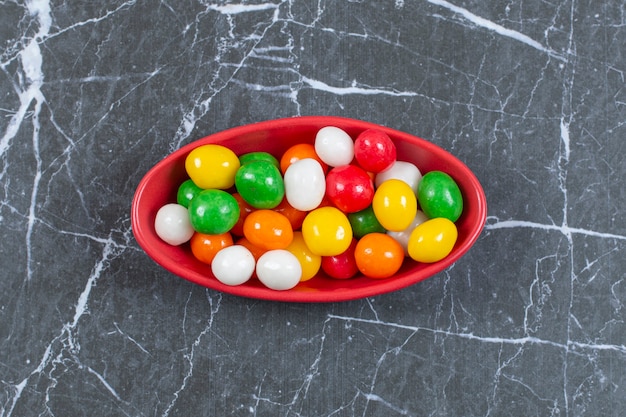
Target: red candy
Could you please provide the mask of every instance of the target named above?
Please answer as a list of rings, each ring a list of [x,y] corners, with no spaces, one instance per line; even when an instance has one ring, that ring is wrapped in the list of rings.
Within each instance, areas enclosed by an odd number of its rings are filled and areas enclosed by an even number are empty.
[[[355,157],[360,166],[367,171],[375,173],[383,171],[391,166],[396,161],[396,150],[395,145],[388,135],[381,131],[374,129],[368,129],[360,134],[355,141],[354,148]]]
[[[334,205],[345,213],[353,213],[365,209],[371,204],[374,194],[374,188],[372,180],[366,171],[359,167],[354,165],[345,165],[340,167],[336,167],[330,170],[326,178],[326,194]]]
[[[355,255],[355,251],[357,244],[357,240],[353,239],[348,249],[339,255],[322,257],[321,267],[324,272],[331,277],[337,279],[348,279],[353,277],[359,271],[356,262]]]

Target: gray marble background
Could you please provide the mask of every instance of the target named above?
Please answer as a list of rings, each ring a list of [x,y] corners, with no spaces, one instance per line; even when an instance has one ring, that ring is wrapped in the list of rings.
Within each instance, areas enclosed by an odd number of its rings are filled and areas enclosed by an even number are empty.
[[[626,414],[626,193],[623,179],[626,175],[626,6],[622,0],[590,1],[413,0],[379,1],[92,1],[0,0],[0,416],[622,416]],[[136,185],[151,166],[174,150],[205,135],[241,124],[281,117],[315,114],[339,115],[367,120],[427,138],[466,162],[483,183],[489,204],[487,226],[474,248],[454,266],[427,281],[394,293],[351,302],[319,305],[277,303],[238,298],[198,287],[161,269],[140,250],[130,230],[130,204]]]

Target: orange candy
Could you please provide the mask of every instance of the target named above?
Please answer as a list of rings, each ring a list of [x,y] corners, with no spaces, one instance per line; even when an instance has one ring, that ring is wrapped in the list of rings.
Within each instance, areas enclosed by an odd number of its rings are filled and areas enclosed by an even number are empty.
[[[283,249],[290,245],[293,239],[293,229],[289,220],[285,215],[269,209],[261,209],[252,212],[245,218],[243,229],[244,236],[254,245],[266,250]]]
[[[323,171],[326,172],[329,166],[323,162],[316,153],[314,145],[306,143],[301,143],[292,146],[285,152],[281,158],[280,163],[280,168],[282,173],[284,174],[289,166],[295,162],[302,159],[310,158],[314,159],[318,161],[322,167]]]
[[[291,225],[293,230],[297,230],[301,228],[303,222],[308,212],[299,210],[296,209],[289,204],[285,197],[280,204],[272,210],[282,214],[287,217]]]
[[[244,236],[236,241],[236,244],[239,245],[246,247],[252,254],[256,262],[267,250],[254,245],[247,239]]]
[[[246,218],[250,213],[256,209],[249,204],[243,199],[239,193],[234,193],[233,196],[237,202],[240,210],[240,214],[239,218],[235,224],[230,231],[233,234],[237,236],[243,236],[243,225]]]
[[[233,245],[233,240],[231,234],[228,232],[221,234],[206,234],[195,232],[191,238],[190,241],[191,250],[194,256],[200,261],[204,263],[210,264],[219,250]]]
[[[400,269],[405,257],[404,249],[397,241],[388,235],[383,233],[371,233],[362,237],[356,245],[355,256],[357,267],[365,276],[372,278],[387,278],[392,276]]]

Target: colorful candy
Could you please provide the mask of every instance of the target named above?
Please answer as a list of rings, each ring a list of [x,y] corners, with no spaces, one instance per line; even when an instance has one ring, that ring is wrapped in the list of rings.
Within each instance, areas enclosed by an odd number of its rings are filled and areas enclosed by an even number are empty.
[[[458,232],[455,224],[447,218],[434,218],[426,221],[416,227],[411,234],[408,243],[408,252],[411,258],[416,261],[426,263],[432,263],[443,259],[451,252],[458,237]]]
[[[235,179],[235,175],[240,166],[240,161],[234,152],[226,147],[214,144],[209,144],[200,146],[192,150],[186,158],[185,163],[185,168],[189,176],[197,186],[203,189],[227,189],[233,186]]]
[[[293,239],[293,230],[288,218],[282,214],[272,210],[264,209],[251,212],[246,218],[244,222],[243,229],[244,236],[254,245],[265,250],[284,249],[290,244]]]
[[[352,241],[347,249],[343,252],[337,255],[331,256],[322,256],[321,269],[329,276],[336,279],[347,279],[351,278],[359,272],[356,262],[355,255],[355,251],[357,243],[357,239],[352,239]]]
[[[401,245],[389,235],[382,233],[371,233],[366,235],[358,241],[355,250],[355,258],[358,269],[366,276],[377,279],[390,277],[398,271],[402,265],[405,257],[404,251]]]
[[[282,200],[285,194],[283,178],[278,168],[271,162],[263,160],[253,160],[240,167],[236,173],[234,182],[237,190],[244,200],[253,207],[261,209],[270,209],[276,207]]]
[[[177,203],[187,208],[191,200],[203,190],[203,189],[199,187],[190,179],[188,179],[181,184],[178,189],[177,196]]]
[[[326,179],[326,194],[335,206],[345,213],[353,213],[365,209],[371,204],[374,194],[374,188],[373,183],[367,172],[361,168],[355,165],[346,165],[333,168],[328,172]]]
[[[414,218],[417,211],[417,200],[411,188],[406,182],[396,179],[392,179],[382,183],[378,188],[375,193],[372,205],[375,214],[381,225],[386,229],[392,231],[401,231],[406,229]]]
[[[352,230],[348,219],[346,215],[338,209],[334,207],[321,207],[310,212],[304,220],[302,227],[302,232],[304,240],[312,252],[321,256],[332,256],[340,254],[348,248],[353,238]]]
[[[358,239],[370,233],[376,233],[374,232],[384,233],[385,229],[380,223],[375,214],[372,206],[371,205],[366,208],[357,212],[347,214],[352,228],[354,237]]]
[[[347,279],[359,273],[374,279],[389,278],[398,272],[406,258],[425,263],[437,262],[450,254],[459,236],[455,223],[463,212],[463,199],[457,183],[445,172],[433,171],[423,175],[413,163],[397,160],[395,144],[386,133],[374,128],[361,132],[354,141],[344,130],[328,125],[318,131],[312,143],[302,143],[291,146],[279,158],[267,152],[249,152],[238,157],[229,149],[220,145],[203,145],[191,151],[184,162],[189,178],[177,189],[176,204],[166,204],[159,210],[155,219],[155,231],[167,244],[178,245],[188,242],[195,259],[210,265],[215,278],[227,285],[240,285],[255,275],[266,287],[277,290],[287,290],[318,275],[320,270],[330,278]]]
[[[259,152],[252,152],[244,154],[239,157],[240,164],[243,165],[250,162],[255,161],[264,161],[270,163],[280,169],[280,164],[276,157],[267,152],[257,151]]]
[[[424,175],[420,183],[418,189],[418,197],[420,205],[425,214],[430,218],[443,217],[455,222],[460,216],[463,210],[463,200],[461,192],[455,181],[446,173],[439,171],[432,171]]]
[[[354,155],[358,163],[364,170],[376,173],[386,170],[396,161],[396,149],[395,145],[389,136],[385,133],[377,129],[368,129],[358,135],[354,143]]]
[[[234,226],[238,219],[240,214],[239,206],[235,198],[228,192],[216,189],[209,189],[204,190],[191,200],[188,207],[189,213],[188,215],[194,230],[207,234],[219,234],[227,232]]]
[[[195,232],[190,240],[190,247],[192,252],[196,259],[208,264],[212,263],[216,255],[220,250],[233,245],[232,235],[228,232],[220,234],[207,234]]]

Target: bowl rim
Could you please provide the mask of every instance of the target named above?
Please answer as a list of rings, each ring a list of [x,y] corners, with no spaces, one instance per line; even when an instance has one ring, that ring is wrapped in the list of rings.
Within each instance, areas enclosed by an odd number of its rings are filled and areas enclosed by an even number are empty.
[[[207,135],[184,146],[166,156],[151,168],[140,181],[133,197],[131,209],[131,229],[138,244],[149,257],[166,270],[184,279],[210,289],[246,298],[287,302],[318,303],[349,301],[384,294],[402,289],[427,279],[451,266],[469,251],[482,232],[486,221],[487,203],[483,188],[474,174],[463,162],[443,148],[417,136],[385,126],[361,120],[336,116],[296,116],[269,120],[234,127]],[[147,191],[153,179],[167,169],[173,167],[172,161],[180,160],[193,149],[204,144],[219,143],[259,132],[274,131],[278,129],[295,129],[304,127],[318,129],[325,126],[336,126],[340,128],[361,131],[371,128],[382,130],[391,136],[393,140],[409,143],[443,158],[446,164],[453,167],[453,171],[462,176],[464,200],[472,201],[471,212],[472,226],[461,244],[455,246],[452,253],[442,260],[431,264],[421,264],[418,273],[406,271],[388,279],[372,279],[364,277],[358,277],[345,280],[334,280],[330,278],[316,278],[299,284],[294,289],[283,291],[272,290],[261,285],[246,285],[230,286],[223,284],[213,277],[209,277],[190,270],[181,261],[163,253],[159,248],[164,242],[156,242],[153,223],[146,220],[144,204],[151,201],[150,191]],[[328,279],[342,283],[332,290],[317,289],[309,284],[316,279]],[[349,285],[355,280],[366,280],[368,285]]]

